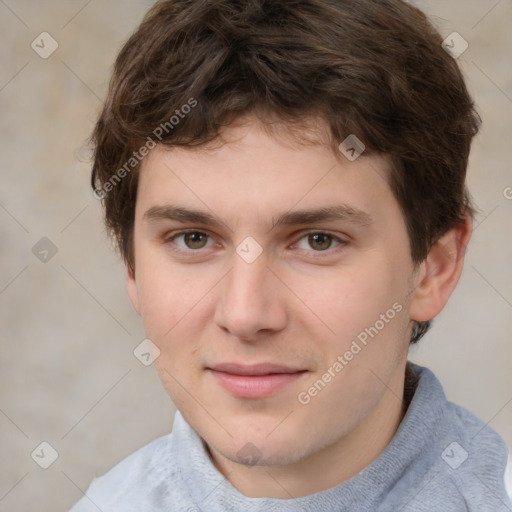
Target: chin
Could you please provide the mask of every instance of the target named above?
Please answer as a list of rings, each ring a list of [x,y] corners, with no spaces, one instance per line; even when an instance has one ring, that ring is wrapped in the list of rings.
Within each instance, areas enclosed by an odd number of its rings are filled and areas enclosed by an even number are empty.
[[[297,441],[298,436],[276,436],[272,440],[265,434],[257,436],[251,436],[246,434],[242,437],[235,437],[228,440],[224,439],[220,440],[212,439],[211,440],[205,439],[210,450],[214,449],[215,452],[224,458],[236,463],[248,466],[280,466],[293,464],[307,455],[307,447],[303,444]]]

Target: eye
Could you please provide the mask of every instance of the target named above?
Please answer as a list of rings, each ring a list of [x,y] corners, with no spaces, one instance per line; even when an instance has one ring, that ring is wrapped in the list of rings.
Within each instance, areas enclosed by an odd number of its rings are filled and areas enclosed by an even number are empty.
[[[211,245],[212,241],[209,236],[205,233],[197,231],[190,231],[188,232],[182,232],[175,235],[170,238],[170,241],[174,242],[180,249],[189,250],[195,250],[202,249]]]
[[[297,248],[302,249],[308,250],[312,249],[316,252],[326,251],[331,248],[336,247],[344,242],[334,236],[327,233],[319,232],[315,233],[310,233],[302,237],[296,245]]]

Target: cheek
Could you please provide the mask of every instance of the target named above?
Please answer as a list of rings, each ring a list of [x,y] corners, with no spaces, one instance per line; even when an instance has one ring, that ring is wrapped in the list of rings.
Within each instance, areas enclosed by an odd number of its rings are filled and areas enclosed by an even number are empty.
[[[296,293],[314,315],[308,315],[318,326],[315,330],[328,328],[332,336],[328,336],[333,345],[349,342],[361,331],[377,322],[381,315],[391,309],[389,316],[395,316],[397,307],[393,308],[394,303],[400,303],[405,310],[403,302],[407,292],[404,279],[391,264],[382,259],[368,258],[367,262],[360,261],[358,265],[343,267],[335,270],[327,269],[313,277],[302,278],[297,281]]]
[[[141,257],[140,273],[138,283],[141,316],[145,327],[146,336],[156,344],[160,350],[160,356],[155,363],[163,379],[167,380],[164,367],[175,377],[187,371],[187,362],[192,360],[198,349],[202,334],[214,314],[215,284],[219,279],[216,271],[205,269],[201,270],[188,266],[171,265],[165,261],[158,262],[156,258],[148,258],[145,263],[152,263],[144,265]],[[174,384],[171,378],[169,385]]]
[[[148,337],[158,339],[164,337],[167,331],[173,327],[179,318],[178,303],[176,291],[180,284],[174,278],[171,283],[166,272],[158,272],[152,269],[148,272],[142,272],[138,284],[139,295],[141,314],[146,330]]]
[[[204,279],[191,271],[176,265],[171,265],[164,251],[147,249],[140,252],[138,263],[137,285],[141,314],[149,336],[149,331],[158,338],[162,337],[193,309],[198,302],[205,289]]]

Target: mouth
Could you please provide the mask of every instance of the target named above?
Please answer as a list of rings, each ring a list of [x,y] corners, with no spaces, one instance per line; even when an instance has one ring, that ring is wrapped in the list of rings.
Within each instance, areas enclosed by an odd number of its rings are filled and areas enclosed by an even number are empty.
[[[206,368],[206,370],[221,387],[236,397],[258,399],[273,396],[281,390],[304,376],[308,371],[303,369],[268,363],[264,363],[253,365],[244,365],[233,363],[225,363]]]

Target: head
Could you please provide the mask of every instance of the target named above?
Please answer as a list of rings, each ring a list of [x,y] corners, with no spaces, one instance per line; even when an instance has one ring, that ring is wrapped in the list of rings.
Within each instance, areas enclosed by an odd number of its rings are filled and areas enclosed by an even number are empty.
[[[284,465],[319,450],[341,435],[347,435],[386,398],[386,389],[399,388],[409,344],[417,342],[445,304],[460,275],[473,210],[464,181],[471,141],[478,129],[478,118],[456,62],[441,48],[442,39],[421,11],[400,0],[197,1],[172,0],[157,2],[118,55],[104,108],[92,136],[96,149],[91,183],[105,206],[107,228],[115,238],[127,267],[128,291],[152,341],[161,351],[155,365],[173,400],[209,446],[233,460],[248,442],[258,446],[263,460]],[[229,393],[214,373],[224,363],[252,364],[273,362],[301,372],[277,392],[257,397]],[[314,414],[322,428],[316,432],[307,422]],[[290,410],[294,412],[270,437],[269,433]],[[348,151],[346,139],[359,151]]]

